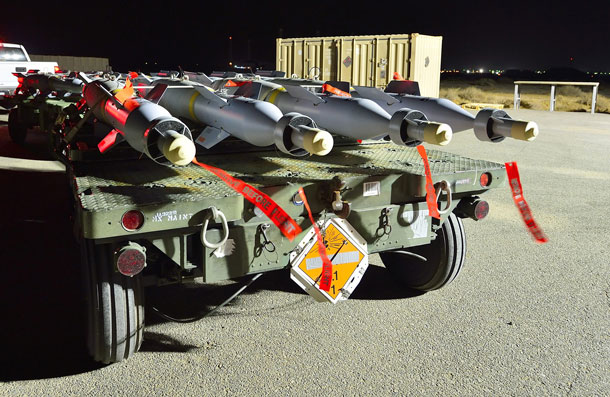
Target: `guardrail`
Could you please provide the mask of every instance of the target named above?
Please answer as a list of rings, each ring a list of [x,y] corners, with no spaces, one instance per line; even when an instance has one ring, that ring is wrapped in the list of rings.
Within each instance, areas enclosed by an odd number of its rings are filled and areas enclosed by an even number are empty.
[[[514,108],[519,109],[520,104],[521,100],[519,90],[519,85],[551,85],[550,98],[550,106],[549,111],[555,111],[556,91],[556,86],[568,85],[577,86],[592,86],[593,91],[592,94],[592,104],[591,113],[594,114],[595,112],[596,102],[599,82],[564,82],[542,81],[515,81],[514,100]]]

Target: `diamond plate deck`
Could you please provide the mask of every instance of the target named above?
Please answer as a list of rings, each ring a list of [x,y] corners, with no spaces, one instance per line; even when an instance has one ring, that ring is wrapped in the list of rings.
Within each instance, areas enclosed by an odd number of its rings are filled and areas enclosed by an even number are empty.
[[[83,209],[90,211],[106,211],[118,208],[168,203],[193,202],[209,199],[219,199],[239,195],[212,174],[194,164],[184,167],[169,167],[156,164],[145,157],[140,160],[74,165],[75,184]],[[218,155],[209,155],[198,157],[201,162],[223,169],[232,175],[258,187],[312,183],[318,181],[327,181],[338,175],[343,179],[373,175],[410,174],[420,176],[424,175],[423,163],[416,149],[387,144],[373,144],[336,148],[329,156],[297,158],[273,151]],[[428,154],[432,175],[440,175],[474,171],[501,169],[504,165],[487,161],[472,159],[441,151],[429,150]]]

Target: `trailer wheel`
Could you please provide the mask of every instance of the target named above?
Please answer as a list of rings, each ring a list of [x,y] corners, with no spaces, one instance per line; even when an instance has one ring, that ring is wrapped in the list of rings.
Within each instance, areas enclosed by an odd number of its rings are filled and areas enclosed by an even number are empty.
[[[437,238],[427,245],[414,247],[403,250],[379,253],[385,266],[400,283],[412,289],[423,291],[429,291],[438,289],[448,284],[454,280],[463,268],[466,250],[466,240],[462,221],[452,213],[446,220],[437,234]]]
[[[84,258],[83,263],[88,302],[87,306],[88,318],[88,346],[90,354],[96,360],[107,364],[120,361],[129,357],[139,350],[143,338],[144,318],[144,299],[140,276],[128,277],[114,271],[113,251],[111,245],[96,245],[90,240],[84,240],[82,250]]]
[[[14,108],[9,111],[8,123],[8,127],[9,135],[14,142],[20,145],[24,144],[27,132],[27,126],[20,122],[17,108]]]

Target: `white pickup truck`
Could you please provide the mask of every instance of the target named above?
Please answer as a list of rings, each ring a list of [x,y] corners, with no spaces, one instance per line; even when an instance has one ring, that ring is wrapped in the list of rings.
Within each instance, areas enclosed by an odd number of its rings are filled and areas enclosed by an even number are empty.
[[[55,73],[59,71],[58,63],[54,62],[32,62],[26,50],[22,45],[5,43],[0,43],[0,97],[12,94],[18,85],[18,79],[12,73],[22,73],[26,74],[29,71],[38,71],[44,73]]]

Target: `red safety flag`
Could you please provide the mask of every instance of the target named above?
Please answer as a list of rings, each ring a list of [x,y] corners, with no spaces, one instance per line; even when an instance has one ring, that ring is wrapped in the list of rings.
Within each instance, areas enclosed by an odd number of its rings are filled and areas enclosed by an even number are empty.
[[[326,248],[324,244],[322,235],[318,226],[314,219],[306,197],[303,188],[301,187],[298,192],[306,208],[311,222],[313,227],[316,234],[318,245],[318,250],[320,254],[323,264],[322,272],[320,280],[320,289],[325,291],[329,291],[332,280],[332,263],[328,257],[326,252]]]
[[[198,162],[195,158],[192,162],[198,165],[217,176],[230,187],[242,195],[264,213],[280,230],[285,237],[292,241],[302,230],[296,222],[276,203],[267,195],[245,182],[233,177],[223,170],[215,167]]]
[[[246,84],[251,83],[250,81],[238,81],[236,82],[232,80],[228,80],[225,84],[225,87],[240,87]]]
[[[132,82],[130,78],[127,78],[124,86],[120,91],[115,94],[115,98],[121,103],[124,104],[127,100],[133,96],[134,92],[134,90]]]
[[[428,158],[425,149],[422,145],[418,145],[417,149],[423,161],[424,165],[425,174],[426,180],[426,200],[430,216],[437,219],[440,219],[440,214],[438,210],[437,202],[436,198],[436,194],[433,183]]]
[[[405,80],[401,75],[399,72],[394,72],[393,75],[393,79],[396,80]]]
[[[537,224],[534,219],[529,206],[523,196],[523,191],[518,170],[517,163],[515,162],[508,162],[510,163],[505,163],[507,175],[515,204],[520,212],[525,224],[535,240],[540,243],[544,243],[548,242],[547,237]]]
[[[349,93],[332,86],[333,85],[327,84],[326,83],[322,85],[322,92],[329,92],[335,95],[345,97],[351,97],[351,93],[350,95]]]

